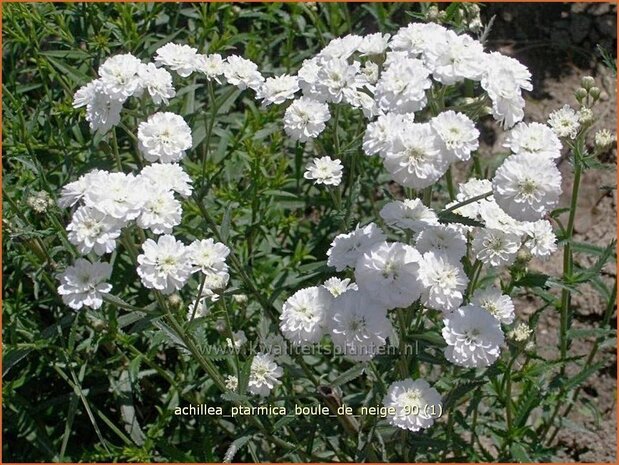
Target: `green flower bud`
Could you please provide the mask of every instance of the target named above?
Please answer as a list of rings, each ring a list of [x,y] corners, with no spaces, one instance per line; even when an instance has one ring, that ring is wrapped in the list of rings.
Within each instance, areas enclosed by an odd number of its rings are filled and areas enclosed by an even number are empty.
[[[576,100],[580,103],[584,99],[588,96],[588,91],[583,87],[581,87],[576,90],[575,95]]]
[[[589,94],[593,99],[595,101],[599,99],[601,92],[601,90],[597,87],[591,87],[589,90]]]
[[[595,82],[594,78],[590,76],[586,76],[582,78],[581,83],[582,87],[586,89],[587,90],[591,89],[594,86]]]

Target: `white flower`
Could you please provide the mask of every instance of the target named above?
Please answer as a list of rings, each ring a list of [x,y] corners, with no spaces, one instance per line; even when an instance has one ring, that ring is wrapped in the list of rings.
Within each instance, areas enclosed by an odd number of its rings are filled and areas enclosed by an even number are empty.
[[[353,361],[367,361],[372,359],[386,343],[386,339],[393,334],[393,328],[387,314],[385,307],[371,299],[369,295],[357,290],[350,290],[335,299],[332,306],[330,323],[331,337],[337,353]]]
[[[376,101],[381,109],[386,112],[406,113],[419,111],[425,107],[427,103],[427,98],[424,90],[431,88],[432,83],[429,77],[430,71],[421,60],[404,58],[393,62],[385,69],[376,85],[375,94]]]
[[[108,96],[103,87],[102,81],[98,79],[82,87],[75,93],[73,105],[75,109],[86,105],[86,119],[89,123],[89,126],[92,132],[99,130],[104,133],[120,123],[120,116],[122,108],[122,102]]]
[[[526,234],[530,237],[526,243],[525,242],[526,247],[534,257],[547,258],[557,250],[557,238],[549,221],[545,220],[540,220],[535,222],[529,223],[525,227]]]
[[[479,209],[479,216],[484,223],[487,229],[494,229],[502,231],[506,233],[518,234],[522,234],[524,223],[517,220],[508,215],[496,202],[493,197],[489,197],[490,200],[482,203]]]
[[[452,31],[448,31],[443,35],[444,40],[440,41],[433,46],[428,48],[425,53],[427,65],[431,69],[434,79],[446,85],[450,85],[467,79],[478,81],[481,77],[486,66],[484,53],[482,44],[467,35],[457,35]]]
[[[575,110],[566,104],[562,108],[550,113],[548,123],[556,135],[563,138],[575,139],[580,127],[579,117]]]
[[[524,114],[523,110],[525,103],[521,94],[522,90],[533,90],[530,81],[531,75],[527,68],[516,60],[496,52],[487,55],[484,75],[481,80],[481,86],[488,94],[492,101],[493,116],[497,121],[502,123],[505,128],[511,127],[516,123],[522,120]]]
[[[58,201],[58,205],[63,208],[67,208],[73,206],[81,200],[96,178],[100,176],[104,177],[110,174],[101,170],[95,169],[83,175],[76,180],[63,186],[60,197]]]
[[[397,33],[393,36],[389,45],[390,50],[401,51],[412,57],[415,57],[424,54],[424,55],[438,43],[445,41],[445,36],[447,31],[444,27],[434,23],[411,23],[406,26],[399,29]]]
[[[468,284],[468,280],[460,263],[454,261],[450,261],[446,255],[432,251],[424,253],[419,265],[419,279],[426,289],[424,293],[426,306],[448,313],[456,309],[461,305],[463,298],[463,294]]]
[[[486,194],[492,191],[492,184],[490,180],[471,178],[465,183],[459,186],[455,204],[460,203],[481,195]],[[454,213],[473,219],[479,219],[480,209],[482,205],[489,202],[490,197],[488,198],[479,200],[465,205],[454,210]]]
[[[145,287],[158,290],[165,294],[170,294],[177,290],[182,288],[190,276],[191,272],[191,264],[187,255],[187,248],[181,241],[177,241],[174,236],[168,235],[163,235],[159,237],[157,242],[148,238],[142,247],[144,253],[136,257],[139,264],[137,271]]]
[[[232,339],[227,337],[226,342],[227,346],[236,350],[239,350],[248,340],[243,330],[232,333]]]
[[[493,182],[494,197],[497,203],[504,211],[517,220],[526,221],[536,221],[557,205],[561,191],[561,173],[550,159],[524,155],[512,155],[507,158],[497,170]]]
[[[447,226],[440,225],[428,228],[420,232],[417,238],[416,247],[421,254],[431,251],[444,253],[451,261],[458,262],[466,253],[467,247],[465,237],[457,229]]]
[[[320,158],[314,158],[307,166],[303,177],[306,179],[314,180],[315,184],[321,184],[337,186],[341,183],[342,177],[342,171],[343,167],[340,160],[330,158],[328,155]]]
[[[362,228],[358,227],[352,232],[336,236],[327,252],[328,259],[327,264],[335,268],[338,272],[347,267],[353,267],[356,263],[358,258],[375,243],[385,240],[386,237],[382,230],[374,223],[370,223]]]
[[[259,72],[256,64],[249,60],[236,55],[230,55],[226,60],[224,64],[223,73],[225,79],[228,84],[236,86],[242,90],[249,88],[256,91],[262,86],[264,79],[260,72]]]
[[[595,133],[594,139],[595,147],[598,150],[602,152],[609,150],[616,142],[616,134],[612,133],[607,129],[601,129]]]
[[[123,102],[128,98],[141,90],[141,82],[138,73],[142,65],[139,59],[130,54],[122,54],[110,57],[100,66],[98,72],[103,90],[109,98]]]
[[[361,54],[362,56],[377,55],[383,54],[387,48],[390,38],[390,34],[375,33],[364,36],[357,49]]]
[[[471,299],[471,303],[486,310],[499,321],[504,324],[510,324],[514,321],[515,315],[514,305],[510,297],[510,296],[502,294],[501,290],[495,287],[490,287],[486,289],[479,289],[474,292]]]
[[[450,161],[454,161],[458,160],[465,161],[469,160],[472,152],[478,149],[479,145],[478,139],[480,134],[476,128],[474,122],[464,114],[449,110],[441,113],[430,120],[432,128],[438,136],[446,156]]]
[[[490,229],[482,229],[474,238],[472,248],[475,255],[482,263],[493,266],[509,266],[514,262],[520,245],[520,235],[509,233],[503,231]]]
[[[270,334],[265,337],[261,339],[260,346],[263,351],[273,356],[275,360],[279,362],[284,361],[290,361],[290,357],[288,355],[288,344],[282,336],[278,334]]]
[[[142,211],[142,208],[146,199],[143,179],[130,174],[118,173],[102,173],[90,179],[91,184],[87,189],[84,195],[84,201],[85,205],[96,209],[107,215],[125,222],[132,220],[138,217]]]
[[[173,191],[184,197],[190,196],[192,192],[192,181],[190,177],[179,164],[173,163],[154,163],[143,168],[139,175],[147,180],[154,186]]]
[[[194,299],[189,306],[187,316],[187,320],[190,321],[194,319],[206,317],[210,313],[210,309],[208,305],[209,296],[204,294],[198,299]],[[194,313],[194,308],[195,310],[195,316]]]
[[[139,227],[143,229],[149,229],[155,234],[168,234],[172,232],[172,228],[181,223],[182,211],[180,202],[174,198],[173,192],[162,186],[151,186],[145,193],[145,201],[142,207],[142,211],[136,222]]]
[[[404,380],[395,382],[390,385],[386,394],[382,401],[383,405],[389,409],[395,409],[395,413],[388,415],[387,419],[390,424],[399,428],[409,430],[414,432],[431,427],[442,411],[441,395],[423,379],[413,380],[409,378]]]
[[[319,100],[336,103],[340,103],[344,98],[346,94],[354,91],[365,84],[365,80],[360,72],[360,66],[359,62],[348,63],[347,59],[338,59],[334,58],[322,63],[318,71],[317,80],[315,87],[316,94],[311,95]]]
[[[320,93],[317,87],[319,83],[318,73],[321,68],[321,60],[317,57],[312,57],[314,58],[304,60],[302,66],[297,72],[298,82],[303,94],[305,97],[318,98]]]
[[[375,63],[371,61],[368,61],[362,66],[361,71],[365,77],[369,84],[374,85],[378,81],[379,75],[379,66]]]
[[[556,134],[547,126],[540,123],[533,122],[531,123],[519,123],[510,131],[506,140],[503,146],[510,149],[514,154],[520,154],[533,155],[539,157],[545,157],[553,159],[561,157],[561,151],[562,145]]]
[[[436,136],[428,123],[411,123],[404,131],[400,131],[396,136],[390,149],[385,155],[383,162],[393,179],[403,186],[422,189],[436,182],[446,171],[449,165],[449,161],[442,153]]]
[[[102,294],[106,294],[110,292],[112,285],[105,282],[111,277],[112,267],[109,263],[104,263],[98,262],[92,263],[85,259],[80,258],[71,266],[67,267],[64,273],[60,274],[58,278],[61,284],[58,288],[58,292],[61,296],[64,303],[75,310],[79,310],[84,306],[96,309],[100,308],[102,304]]]
[[[318,56],[318,58],[325,60],[338,59],[346,60],[356,51],[357,51],[363,40],[362,36],[351,34],[349,34],[340,38],[335,38],[331,40],[327,46],[322,49]]]
[[[194,48],[184,44],[169,43],[157,49],[156,54],[154,59],[157,64],[164,65],[176,72],[182,77],[187,77],[196,70],[197,54],[197,50]]]
[[[406,199],[403,201],[393,201],[386,204],[380,211],[380,216],[384,219],[385,223],[391,226],[396,226],[403,229],[409,229],[415,232],[423,230],[430,226],[438,226],[438,218],[435,212],[431,209],[425,206],[420,199]]]
[[[118,220],[90,207],[82,206],[74,212],[71,222],[67,227],[69,241],[76,246],[78,250],[81,254],[85,255],[92,251],[99,255],[112,252],[116,247],[116,239],[120,236],[122,223]]]
[[[501,346],[504,342],[504,336],[498,320],[482,308],[474,305],[467,305],[444,317],[444,326],[442,334],[448,346],[444,349],[445,357],[451,362],[457,365],[469,368],[478,367],[485,367],[494,363],[500,355]]]
[[[277,77],[269,77],[256,92],[256,98],[262,100],[263,105],[278,104],[284,103],[286,100],[294,98],[294,94],[300,90],[297,77],[285,74]]]
[[[298,99],[294,100],[286,110],[284,117],[284,128],[286,133],[294,140],[305,142],[318,136],[326,127],[325,123],[330,119],[330,115],[328,105],[306,97],[301,97]]]
[[[390,150],[394,139],[400,131],[405,131],[405,123],[412,123],[414,120],[414,113],[401,114],[393,113],[387,113],[378,117],[376,121],[369,123],[364,134],[363,145],[364,152],[367,156],[378,154],[382,156]]]
[[[520,322],[508,333],[508,337],[516,342],[523,342],[527,340],[532,335],[533,331],[525,322]]]
[[[225,385],[226,389],[233,392],[237,390],[238,386],[238,378],[235,376],[231,375],[227,375],[225,379]]]
[[[252,394],[267,397],[273,388],[282,383],[278,380],[283,374],[283,370],[274,361],[272,356],[268,354],[256,354],[252,361],[248,387],[248,391]]]
[[[353,284],[349,278],[341,279],[336,277],[332,277],[325,281],[322,286],[330,292],[333,297],[337,297],[342,294],[350,290],[358,290],[358,286],[354,283]]]
[[[153,103],[158,104],[163,103],[167,105],[170,99],[176,95],[176,92],[172,84],[172,76],[168,71],[162,68],[157,68],[155,64],[149,63],[141,66],[139,70],[139,77],[142,87],[147,90],[153,101]]]
[[[195,67],[196,71],[204,73],[208,80],[213,80],[218,83],[221,84],[220,76],[224,74],[225,62],[221,55],[217,54],[212,54],[208,55],[197,55]]]
[[[205,275],[213,278],[205,283],[205,287],[211,289],[215,289],[226,286],[228,279],[228,267],[225,261],[231,250],[222,243],[216,242],[211,238],[207,239],[197,240],[191,243],[187,248],[187,255],[193,266],[193,271],[200,271]],[[220,277],[219,280],[211,275],[216,275]]]
[[[148,118],[147,122],[140,122],[138,129],[139,148],[147,161],[154,162],[169,163],[176,162],[183,158],[186,150],[191,149],[192,143],[191,130],[182,117],[170,112],[158,112]]]
[[[280,328],[283,335],[295,346],[311,344],[319,341],[324,333],[325,318],[330,311],[332,298],[328,291],[323,287],[316,287],[316,286],[299,290],[286,300],[282,308],[282,312],[280,316]]]
[[[360,290],[365,292],[384,305],[387,309],[398,308],[405,308],[421,297],[422,289],[421,284],[418,280],[419,264],[421,256],[416,249],[403,243],[382,241],[374,244],[358,259],[355,268],[355,278]]]

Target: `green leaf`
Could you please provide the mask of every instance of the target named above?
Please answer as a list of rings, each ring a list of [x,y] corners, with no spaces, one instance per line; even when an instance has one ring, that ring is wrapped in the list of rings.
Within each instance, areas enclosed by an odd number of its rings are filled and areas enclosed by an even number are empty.
[[[444,224],[455,223],[461,224],[469,226],[479,227],[483,227],[485,225],[481,222],[458,214],[450,211],[448,212],[441,212],[438,214],[439,222]]]
[[[357,378],[363,374],[367,368],[366,364],[359,364],[354,366],[337,377],[329,384],[334,387],[343,385]]]
[[[517,462],[522,463],[531,463],[532,461],[530,457],[527,454],[523,446],[518,443],[513,443],[510,449],[512,456]]]

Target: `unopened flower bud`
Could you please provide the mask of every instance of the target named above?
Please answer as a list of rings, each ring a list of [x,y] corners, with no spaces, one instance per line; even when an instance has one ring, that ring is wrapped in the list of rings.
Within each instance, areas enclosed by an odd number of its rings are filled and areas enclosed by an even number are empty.
[[[222,319],[218,319],[215,323],[215,328],[217,332],[221,334],[225,332],[226,330],[226,324],[224,320]]]
[[[616,142],[616,135],[612,133],[606,129],[601,130],[597,131],[594,137],[595,148],[600,152],[605,152],[609,150]]]
[[[532,258],[532,255],[530,251],[524,248],[523,248],[518,251],[517,256],[517,262],[524,264],[528,263]]]
[[[593,77],[589,76],[586,76],[581,79],[581,86],[587,90],[591,89],[594,85],[595,84],[595,80]]]
[[[248,299],[248,296],[245,294],[234,294],[233,296],[233,300],[238,304],[242,305],[247,303]]]
[[[175,293],[167,297],[167,302],[171,309],[179,309],[182,303],[182,300],[179,294]]]
[[[437,6],[433,5],[428,8],[428,9],[426,13],[426,19],[433,22],[438,20],[439,10]]]
[[[597,87],[591,87],[589,90],[589,94],[593,99],[595,101],[599,99],[601,92],[601,90]]]
[[[579,103],[588,96],[588,90],[583,87],[581,87],[576,90],[575,95],[576,99]]]

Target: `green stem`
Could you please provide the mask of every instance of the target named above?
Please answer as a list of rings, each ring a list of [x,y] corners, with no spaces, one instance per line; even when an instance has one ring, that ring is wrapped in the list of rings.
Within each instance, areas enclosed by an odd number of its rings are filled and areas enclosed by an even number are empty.
[[[458,203],[448,208],[441,211],[440,213],[446,213],[454,211],[462,207],[463,206],[482,200],[494,194],[491,190],[490,192],[473,197]]]
[[[570,208],[568,224],[565,232],[565,243],[563,259],[563,279],[568,282],[571,277],[573,272],[572,242],[577,206],[578,196],[583,166],[580,161],[579,150],[574,150],[575,168]],[[569,344],[567,334],[570,318],[570,303],[571,291],[566,287],[562,289],[561,300],[560,327],[560,353],[563,360],[567,357],[567,353]],[[565,363],[561,369],[561,375],[565,374]]]

